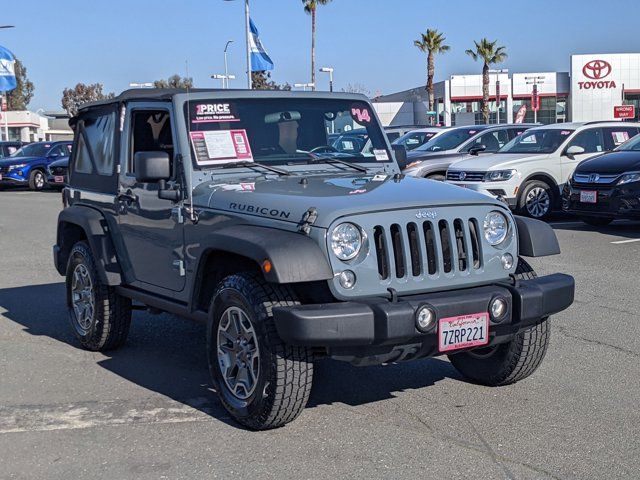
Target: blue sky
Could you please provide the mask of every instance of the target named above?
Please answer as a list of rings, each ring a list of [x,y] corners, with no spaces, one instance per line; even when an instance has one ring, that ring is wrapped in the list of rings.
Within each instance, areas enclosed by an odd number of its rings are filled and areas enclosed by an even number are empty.
[[[475,73],[481,69],[464,52],[477,39],[486,36],[505,45],[510,56],[503,66],[513,71],[568,71],[571,53],[622,53],[640,50],[637,31],[640,3],[636,0],[596,2],[592,0],[485,1],[473,0],[335,0],[318,10],[317,65],[334,66],[336,88],[340,89],[348,83],[364,84],[372,93],[389,93],[423,84],[425,75],[425,58],[412,43],[425,28],[437,28],[445,33],[451,52],[438,57],[436,77],[441,80],[452,74]],[[230,49],[230,71],[239,77],[231,86],[244,87],[244,49],[243,2],[216,0],[60,0],[21,0],[0,13],[0,23],[17,25],[13,30],[0,30],[0,43],[14,52],[25,64],[37,90],[29,108],[59,109],[62,89],[80,83],[102,82],[106,91],[122,91],[133,81],[150,81],[176,73],[186,74],[186,62],[197,87],[217,87],[221,82],[210,80],[210,73],[222,73],[224,43],[232,38],[235,42]],[[310,18],[303,11],[300,0],[251,0],[252,17],[260,30],[262,41],[277,66],[272,76],[278,82],[308,82],[310,75]],[[326,74],[318,75],[318,88],[328,89]]]

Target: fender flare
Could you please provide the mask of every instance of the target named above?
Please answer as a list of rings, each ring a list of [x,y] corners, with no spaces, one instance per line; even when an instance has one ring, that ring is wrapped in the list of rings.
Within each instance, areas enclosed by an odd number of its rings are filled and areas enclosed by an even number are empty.
[[[122,285],[122,272],[117,260],[116,251],[110,235],[110,229],[106,219],[103,214],[93,208],[81,206],[71,206],[61,211],[58,217],[57,244],[54,248],[54,260],[57,270],[61,275],[65,275],[70,251],[77,238],[68,236],[69,230],[65,226],[72,225],[81,228],[92,251],[100,280],[106,285],[113,286]]]
[[[333,271],[325,255],[318,244],[314,240],[303,234],[266,227],[247,225],[236,225],[225,227],[206,236],[204,253],[214,250],[236,254],[251,259],[259,265],[267,281],[280,284],[329,280],[333,278]],[[264,260],[270,260],[271,268],[268,272],[263,266]]]
[[[555,233],[551,226],[542,221],[526,217],[518,216],[514,216],[517,228],[519,248],[519,255],[529,257],[538,257],[554,255],[561,253],[559,244]]]

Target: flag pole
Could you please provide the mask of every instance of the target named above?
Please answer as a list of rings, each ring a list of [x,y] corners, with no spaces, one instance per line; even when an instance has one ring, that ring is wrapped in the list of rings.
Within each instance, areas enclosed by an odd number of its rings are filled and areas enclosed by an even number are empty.
[[[5,140],[9,142],[8,127],[8,118],[7,120],[8,114],[8,101],[7,97],[6,92],[3,92],[3,104],[7,106],[3,113],[4,113],[4,124]]]
[[[251,51],[250,34],[251,36],[250,26],[249,0],[245,0],[245,12],[246,46],[246,51],[247,73],[247,83],[248,89],[252,89],[251,60]]]

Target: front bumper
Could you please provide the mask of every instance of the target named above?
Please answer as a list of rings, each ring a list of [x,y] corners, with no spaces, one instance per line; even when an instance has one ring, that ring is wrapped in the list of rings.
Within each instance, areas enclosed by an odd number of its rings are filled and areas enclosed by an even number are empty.
[[[503,182],[470,182],[452,181],[448,180],[447,183],[479,192],[491,197],[500,199],[513,208],[517,205],[517,193],[519,188],[519,184],[511,181]]]
[[[423,333],[416,329],[415,318],[417,309],[426,304],[432,306],[436,313],[437,319],[488,311],[491,300],[498,296],[505,297],[509,306],[508,313],[499,321],[490,320],[490,344],[505,341],[519,331],[550,315],[566,309],[573,303],[575,286],[573,277],[563,274],[555,274],[530,280],[519,280],[512,284],[504,283],[451,291],[399,297],[395,302],[380,297],[367,300],[273,308],[277,332],[285,342],[293,345],[313,347],[324,347],[336,354],[354,354],[359,350],[364,353],[367,347],[412,344],[422,344],[424,356],[438,354],[437,321],[431,331]]]
[[[28,178],[24,176],[18,174],[14,172],[8,173],[0,173],[0,185],[20,185],[24,184],[28,182]]]
[[[48,173],[47,176],[47,182],[49,186],[56,187],[63,187],[68,183],[68,179],[66,175],[59,176]]]
[[[571,183],[564,184],[562,199],[562,207],[565,212],[580,216],[587,216],[613,218],[640,219],[640,182],[633,182],[619,186],[610,186],[604,187],[601,185],[578,185]],[[584,203],[580,201],[580,191],[597,191],[596,203]]]

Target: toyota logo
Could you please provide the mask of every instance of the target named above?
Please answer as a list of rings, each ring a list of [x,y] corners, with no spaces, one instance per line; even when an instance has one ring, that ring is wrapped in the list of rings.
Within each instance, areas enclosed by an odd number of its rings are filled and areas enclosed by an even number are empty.
[[[598,80],[606,77],[610,74],[612,69],[611,65],[607,62],[603,60],[593,60],[584,65],[582,71],[585,77],[595,80]]]
[[[589,175],[589,182],[592,183],[596,183],[600,179],[600,175],[596,173]]]
[[[459,176],[459,180],[463,181],[466,177],[466,172],[460,172]]]

